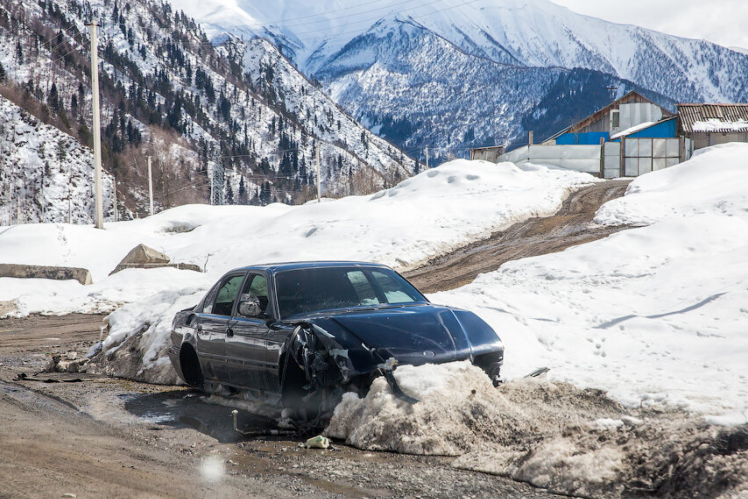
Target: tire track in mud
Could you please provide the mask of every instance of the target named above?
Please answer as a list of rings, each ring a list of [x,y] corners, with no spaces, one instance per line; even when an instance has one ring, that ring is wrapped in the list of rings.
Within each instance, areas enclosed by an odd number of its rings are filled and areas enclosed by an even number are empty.
[[[452,252],[432,259],[421,267],[403,274],[425,294],[454,289],[471,283],[479,274],[496,271],[504,262],[562,251],[567,248],[596,240],[629,228],[625,226],[609,227],[600,226],[592,222],[596,212],[604,202],[623,196],[631,180],[625,179],[595,183],[570,194],[554,216],[533,218],[513,225],[506,230],[493,233],[490,237],[467,245]]]

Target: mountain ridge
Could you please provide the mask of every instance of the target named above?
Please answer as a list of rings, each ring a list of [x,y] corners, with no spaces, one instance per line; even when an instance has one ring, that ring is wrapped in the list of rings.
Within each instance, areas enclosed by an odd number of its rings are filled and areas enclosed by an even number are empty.
[[[219,20],[223,0],[201,0],[202,9],[213,5],[213,30],[222,29],[244,36],[260,36],[272,40],[309,76],[319,80],[341,106],[373,129],[387,129],[388,119],[408,120],[412,125],[420,120],[427,107],[432,118],[455,111],[456,92],[440,82],[447,73],[458,74],[465,72],[465,60],[455,52],[470,56],[471,82],[489,89],[496,82],[478,77],[482,73],[495,73],[495,64],[504,64],[507,68],[544,70],[545,87],[555,89],[558,71],[588,70],[588,81],[598,81],[597,72],[608,76],[607,86],[618,86],[618,96],[631,89],[649,91],[659,102],[748,100],[748,56],[706,41],[671,36],[629,24],[618,24],[578,14],[545,0],[476,0],[472,2],[445,0],[397,9],[391,4],[385,4],[378,10],[364,7],[372,2],[357,2],[344,13],[334,8],[342,4],[333,0],[308,6],[297,0],[259,6],[247,0],[234,1],[232,8],[243,9],[255,24],[248,26]],[[460,113],[474,120],[458,118],[452,127],[445,124],[428,136],[416,131],[397,138],[387,137],[408,150],[414,148],[422,152],[426,145],[451,151],[491,143],[513,143],[529,131],[520,124],[526,117],[544,112],[536,106],[549,98],[542,89],[532,95],[494,96],[483,103],[466,96]],[[436,103],[417,95],[409,101],[400,95],[409,89],[400,82],[409,77],[411,87],[430,77],[434,95],[442,94],[442,102]],[[515,116],[511,123],[482,125],[482,105],[500,109],[507,105]],[[306,24],[283,20],[283,11],[316,16]],[[466,142],[455,137],[474,127],[480,140]],[[533,82],[510,76],[518,89],[536,86]],[[552,126],[564,127],[579,110],[575,109]],[[592,94],[593,108],[602,106],[610,99]],[[419,28],[421,33],[399,29],[404,23]],[[416,61],[412,51],[420,50],[423,61]],[[380,12],[361,14],[363,18],[354,16],[355,10]],[[413,108],[411,113],[402,113],[403,106]],[[185,1],[186,10],[198,2]],[[449,67],[445,60],[462,61]],[[377,89],[370,85],[370,79],[377,79]],[[439,37],[451,47],[434,41]],[[539,71],[527,71],[536,78]]]

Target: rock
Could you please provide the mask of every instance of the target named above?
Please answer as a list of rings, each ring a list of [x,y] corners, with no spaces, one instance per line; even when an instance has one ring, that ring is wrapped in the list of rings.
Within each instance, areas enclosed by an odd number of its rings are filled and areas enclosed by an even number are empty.
[[[190,270],[202,273],[202,269],[197,265],[188,263],[170,263],[171,259],[166,255],[154,249],[142,244],[140,244],[132,249],[110,274],[111,275],[122,270],[133,268],[144,269],[169,267],[176,268],[180,270]]]
[[[143,244],[139,244],[128,253],[118,265],[157,264],[168,264],[172,260],[168,256],[158,251]]]
[[[81,268],[15,264],[0,264],[0,277],[19,278],[33,278],[59,280],[76,280],[84,285],[88,285],[92,284],[92,278],[89,270]]]

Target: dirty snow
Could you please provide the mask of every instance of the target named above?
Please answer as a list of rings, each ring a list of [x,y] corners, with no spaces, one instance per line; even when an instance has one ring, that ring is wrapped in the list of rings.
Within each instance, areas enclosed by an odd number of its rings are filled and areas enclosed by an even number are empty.
[[[580,390],[567,383],[534,378],[513,380],[495,389],[483,371],[466,361],[438,366],[401,366],[394,373],[405,393],[420,399],[414,406],[395,398],[384,379],[377,378],[365,399],[349,392],[337,407],[326,431],[327,435],[364,450],[379,450],[413,454],[455,456],[452,467],[481,471],[508,477],[564,494],[585,497],[620,497],[623,491],[632,492],[650,490],[670,491],[672,497],[715,497],[724,492],[728,498],[742,486],[748,473],[748,439],[744,428],[713,429],[681,413],[653,411],[645,408],[629,409],[609,399],[601,390]],[[742,442],[731,446],[726,442]]]

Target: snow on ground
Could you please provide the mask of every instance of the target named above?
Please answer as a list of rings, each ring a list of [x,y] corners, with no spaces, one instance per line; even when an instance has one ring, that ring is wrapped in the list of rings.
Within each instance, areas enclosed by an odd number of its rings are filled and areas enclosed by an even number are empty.
[[[724,417],[726,421],[745,422],[748,417],[748,212],[748,144],[731,144],[710,149],[683,164],[639,177],[631,184],[625,197],[603,205],[595,220],[603,224],[650,225],[614,234],[608,238],[559,253],[507,263],[497,272],[481,276],[465,288],[432,296],[433,301],[473,309],[495,328],[506,344],[505,374],[511,379],[540,366],[550,366],[552,379],[571,381],[576,386],[601,388],[628,406],[666,404]]]
[[[166,334],[175,310],[188,306],[178,297],[202,293],[226,271],[244,265],[285,261],[342,259],[373,261],[403,268],[532,216],[549,215],[556,211],[569,191],[595,181],[590,175],[528,165],[519,168],[509,163],[499,164],[458,160],[430,170],[377,194],[293,207],[279,204],[266,207],[193,205],[172,209],[143,220],[107,224],[104,232],[91,227],[60,224],[14,226],[0,231],[0,262],[81,267],[91,270],[94,285],[82,286],[77,283],[42,280],[0,279],[0,302],[10,302],[13,314],[109,311],[131,302],[109,319],[112,334],[106,346],[118,344],[126,335],[151,325],[140,347],[145,351],[165,344]],[[123,257],[140,242],[167,254],[176,262],[194,263],[206,268],[206,274],[170,269],[125,271],[108,276]]]
[[[545,364],[551,368],[550,378],[602,389],[629,407],[666,404],[700,412],[712,422],[739,423],[748,415],[748,204],[748,145],[732,144],[710,148],[683,164],[637,178],[624,198],[606,203],[595,220],[602,224],[647,225],[556,254],[510,262],[461,289],[432,296],[433,301],[472,309],[494,327],[506,344],[505,376],[511,380]],[[226,270],[248,263],[308,259],[362,259],[403,267],[526,217],[554,212],[568,189],[592,180],[586,175],[539,167],[517,168],[509,164],[456,161],[426,172],[380,194],[296,207],[274,205],[266,208],[185,206],[145,220],[108,225],[106,232],[74,225],[17,226],[0,233],[1,262],[83,266],[91,269],[95,283],[87,288],[71,282],[0,280],[0,302],[14,301],[18,313],[106,310],[134,301],[110,317],[112,335],[105,346],[113,347],[136,330],[148,327],[139,348],[148,357],[144,367],[159,365],[168,371],[162,355],[172,313],[193,301]],[[207,264],[208,274],[171,270],[130,270],[107,277],[108,273],[131,248],[141,242],[167,253],[177,261]]]

